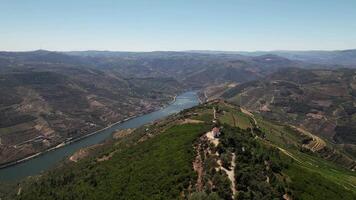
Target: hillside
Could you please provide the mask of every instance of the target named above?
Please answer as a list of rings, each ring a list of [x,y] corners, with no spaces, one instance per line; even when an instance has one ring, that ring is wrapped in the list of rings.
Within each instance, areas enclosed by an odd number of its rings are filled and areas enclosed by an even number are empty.
[[[99,52],[95,51],[81,52],[54,52],[42,50],[30,52],[0,52],[0,164],[11,162],[56,146],[68,141],[82,136],[129,117],[151,111],[170,101],[174,95],[184,90],[195,89],[227,83],[241,83],[261,78],[282,68],[295,67],[312,67],[311,65],[298,62],[272,55],[249,57],[238,55],[215,55],[180,52],[149,52],[145,53],[125,52]]]
[[[356,51],[355,49],[351,49],[349,50],[327,51],[275,51],[269,52],[270,53],[283,57],[294,60],[298,60],[306,62],[321,64],[334,65],[340,65],[347,66],[355,68],[356,67],[355,62],[356,64]],[[259,52],[259,54],[263,54],[267,53],[267,52]]]
[[[190,52],[210,54],[237,54],[245,56],[259,56],[269,54],[277,55],[278,56],[292,60],[296,60],[305,62],[310,63],[318,64],[329,65],[329,67],[340,67],[344,66],[355,68],[356,66],[356,49],[350,49],[348,50],[328,50],[330,51],[325,50],[297,51],[286,50],[284,51],[253,51],[249,52],[243,51],[190,51]]]
[[[116,133],[115,138],[102,145],[97,146],[95,151],[90,150],[90,154],[76,162],[69,161],[61,166],[37,177],[28,178],[15,187],[13,193],[3,199],[11,198],[22,199],[170,199],[320,199],[353,199],[356,194],[356,178],[355,173],[335,165],[321,158],[315,153],[300,150],[303,144],[303,136],[289,126],[267,121],[262,118],[236,106],[220,101],[213,101],[198,106],[132,131]],[[213,137],[210,131],[214,126],[220,128],[221,135],[217,138]]]
[[[143,53],[127,52],[85,51],[87,52],[65,52],[66,54],[78,56],[84,59],[96,60],[97,65],[104,69],[117,72],[126,76],[135,76],[144,77],[149,76],[153,77],[157,76],[172,77],[179,81],[187,87],[192,88],[201,88],[215,84],[219,84],[229,82],[244,82],[257,79],[274,72],[282,68],[295,67],[308,68],[320,66],[315,64],[308,64],[298,61],[291,60],[271,54],[256,56],[244,56],[237,54],[213,54],[201,53],[179,52],[147,52]]]
[[[230,101],[244,106],[251,110],[258,112],[263,116],[267,118],[300,126],[328,140],[333,143],[339,144],[338,146],[355,158],[356,154],[356,123],[355,118],[356,96],[356,71],[351,69],[327,70],[286,69],[276,73],[260,81],[256,81],[238,85],[226,91],[222,96]]]
[[[43,51],[28,53],[1,53],[0,59],[7,60],[7,64],[0,65],[0,164],[20,159],[58,145],[66,141],[77,138],[132,116],[155,110],[171,101],[176,94],[182,91],[182,86],[175,79],[158,77],[153,78],[125,77],[115,73],[104,71],[94,67],[84,66],[85,62],[78,58],[56,53]]]

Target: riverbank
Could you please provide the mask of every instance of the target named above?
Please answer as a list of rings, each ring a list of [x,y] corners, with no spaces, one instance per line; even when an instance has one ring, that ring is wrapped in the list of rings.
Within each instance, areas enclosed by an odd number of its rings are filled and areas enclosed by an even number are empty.
[[[0,165],[0,169],[2,169],[10,167],[30,160],[38,157],[49,152],[62,148],[70,144],[77,142],[106,130],[116,125],[121,124],[129,120],[154,112],[161,110],[172,104],[176,102],[177,95],[174,95],[171,101],[170,101],[163,106],[160,106],[148,111],[145,111],[141,113],[133,115],[122,120],[113,123],[105,127],[95,131],[76,138],[73,138],[67,141],[58,144],[52,147],[45,150],[20,159],[5,163],[1,164]]]
[[[137,128],[149,123],[162,119],[168,116],[200,104],[197,95],[197,91],[189,91],[180,94],[175,98],[172,96],[165,102],[166,106],[161,106],[164,104],[157,105],[158,110],[147,114],[141,113],[140,115],[132,116],[106,127],[100,131],[95,131],[91,133],[90,138],[87,134],[76,141],[69,141],[65,144],[59,144],[62,146],[55,146],[56,149],[41,154],[11,166],[1,169],[0,170],[0,182],[16,182],[27,177],[38,175],[50,169],[53,169],[76,152],[81,149],[94,145],[103,143],[107,139],[112,137],[112,132],[130,128]]]

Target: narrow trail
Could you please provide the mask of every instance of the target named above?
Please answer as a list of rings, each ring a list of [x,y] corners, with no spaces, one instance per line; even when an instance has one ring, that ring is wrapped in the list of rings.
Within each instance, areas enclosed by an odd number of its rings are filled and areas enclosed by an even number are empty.
[[[243,113],[249,116],[253,119],[255,126],[256,128],[257,126],[257,120],[255,119],[253,114],[249,111],[241,107],[242,108],[240,108]]]
[[[21,185],[18,189],[17,194],[17,196],[21,195],[22,189]]]
[[[216,110],[214,106],[213,108],[213,112],[214,120],[218,119],[217,118],[216,115]]]
[[[234,127],[238,127],[238,124],[236,119],[233,113],[231,113],[231,114],[233,121]]]
[[[200,141],[198,144],[194,146],[195,152],[196,150],[196,155],[197,155],[194,161],[193,162],[193,167],[194,171],[196,171],[198,176],[197,179],[196,188],[198,192],[203,191],[203,163],[200,152],[201,150],[201,146]],[[202,138],[199,139],[202,140]]]
[[[286,150],[269,142],[267,143],[269,144],[280,150],[281,152],[295,160],[300,163],[302,163],[301,161],[289,152]],[[247,110],[241,107],[241,111],[246,114],[250,116],[253,120],[256,128],[257,127],[259,126],[256,124],[258,124],[256,119],[255,119],[253,114]],[[266,141],[257,136],[256,137],[264,141]]]
[[[235,163],[236,157],[235,153],[232,153],[232,158],[231,163],[230,170],[227,169],[222,166],[222,163],[220,159],[218,161],[217,159],[218,168],[217,166],[216,170],[223,170],[227,175],[231,183],[231,188],[230,188],[232,192],[232,198],[234,199],[235,194],[237,193],[236,188],[235,173],[236,161]],[[210,131],[211,132],[207,132],[205,136],[209,139],[208,140],[216,146],[218,146],[219,142],[219,139],[214,137],[212,132]],[[218,156],[220,155],[218,154],[217,154]]]
[[[280,147],[273,145],[286,155],[290,157],[300,163],[302,163],[302,161],[298,159],[289,152],[286,150]]]
[[[235,171],[236,164],[235,161],[236,157],[235,153],[232,153],[231,167],[230,167],[231,169],[229,170],[223,167],[221,164],[221,161],[219,160],[220,162],[218,162],[220,170],[226,171],[225,172],[228,176],[228,177],[231,182],[231,188],[230,188],[233,194],[232,197],[234,198],[235,195],[237,191],[236,192]]]

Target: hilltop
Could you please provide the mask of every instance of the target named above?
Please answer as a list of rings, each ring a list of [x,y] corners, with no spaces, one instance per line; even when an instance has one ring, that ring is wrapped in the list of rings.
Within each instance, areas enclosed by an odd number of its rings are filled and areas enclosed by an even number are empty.
[[[152,111],[171,101],[174,96],[185,90],[198,89],[214,85],[229,83],[241,83],[262,78],[282,68],[297,67],[313,67],[314,65],[306,64],[273,55],[268,55],[253,57],[238,55],[217,55],[180,52],[148,52],[144,53],[132,52],[100,52],[96,51],[78,52],[55,52],[43,50],[29,52],[0,52],[0,164],[9,163],[63,144],[63,143],[86,135],[114,123],[130,117]]]
[[[303,150],[305,135],[290,126],[263,119],[260,115],[223,101],[212,101],[184,111],[177,114],[126,133],[99,146],[87,156],[76,162],[68,161],[60,167],[45,173],[40,176],[27,179],[20,184],[21,192],[17,195],[16,199],[75,199],[79,198],[92,199],[102,198],[107,199],[231,199],[271,199],[275,198],[294,199],[352,199],[356,194],[356,177],[354,172],[325,160],[312,151]],[[213,127],[218,127],[221,134],[216,139],[210,135]]]

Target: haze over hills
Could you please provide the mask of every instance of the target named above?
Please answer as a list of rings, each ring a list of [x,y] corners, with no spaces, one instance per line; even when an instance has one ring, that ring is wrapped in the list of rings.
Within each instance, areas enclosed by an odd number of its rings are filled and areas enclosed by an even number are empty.
[[[268,0],[251,1],[241,0],[196,0],[192,1],[168,0],[143,1],[85,0],[36,1],[2,0],[0,8],[1,29],[0,40],[0,200],[356,200],[356,0],[333,1],[313,0],[284,1]]]
[[[118,52],[103,51],[59,52],[40,50],[31,52],[0,52],[0,162],[4,164],[24,158],[79,138],[119,121],[155,110],[167,104],[177,95],[184,91],[198,90],[202,102],[217,98],[228,100],[209,101],[199,106],[133,131],[116,133],[116,137],[102,144],[80,150],[73,156],[78,159],[64,162],[63,166],[45,173],[41,176],[22,180],[17,188],[6,184],[0,192],[0,198],[11,199],[71,199],[76,198],[95,199],[100,197],[111,200],[120,195],[123,199],[178,199],[267,199],[277,198],[292,199],[322,199],[327,197],[351,199],[355,196],[355,122],[355,69],[338,58],[330,62],[320,62],[304,59],[292,59],[285,55],[272,54],[251,55],[221,52]],[[221,143],[213,147],[207,134],[214,126],[222,129]],[[318,185],[311,188],[304,188],[304,184]],[[20,190],[18,195],[8,187]]]
[[[216,54],[238,54],[246,56],[257,56],[269,54],[277,55],[288,59],[301,61],[318,64],[335,65],[342,65],[355,68],[356,58],[356,49],[350,49],[348,50],[337,50],[331,51],[323,50],[298,51],[288,50],[264,51],[249,51],[251,52],[245,51],[206,51],[200,50],[188,51],[191,52],[203,53]]]
[[[348,49],[346,50],[318,50],[300,51],[286,50],[264,51],[225,51],[203,50],[197,50],[181,51],[183,52],[190,53],[209,54],[230,56],[233,57],[233,56],[242,58],[252,56],[259,56],[271,54],[289,59],[294,60],[302,61],[316,64],[339,65],[343,65],[351,67],[355,67],[356,58],[356,49]],[[168,54],[168,52],[161,51],[153,52],[142,52],[144,53],[136,52],[127,52],[105,51],[91,51],[82,51],[64,52],[71,55],[90,56],[96,57],[97,56],[113,57],[118,56],[149,56],[157,55]],[[172,51],[171,54],[177,53]]]
[[[254,56],[227,53],[155,52],[121,52],[99,51],[67,52],[54,52],[42,50],[30,52],[0,52],[1,74],[1,102],[1,127],[3,131],[0,136],[2,143],[1,163],[13,161],[57,145],[67,140],[79,137],[131,116],[156,109],[182,90],[196,89],[228,83],[242,83],[260,79],[282,69],[295,67],[307,69],[314,68],[330,68],[330,65],[314,64],[270,54]]]
[[[0,105],[1,109],[0,120],[1,129],[0,133],[1,143],[0,164],[20,159],[55,146],[67,141],[80,137],[132,116],[155,110],[172,100],[177,93],[182,90],[182,86],[175,80],[171,78],[159,77],[153,78],[125,77],[118,73],[96,69],[91,61],[58,53],[42,51],[25,53],[1,53],[0,86]]]

